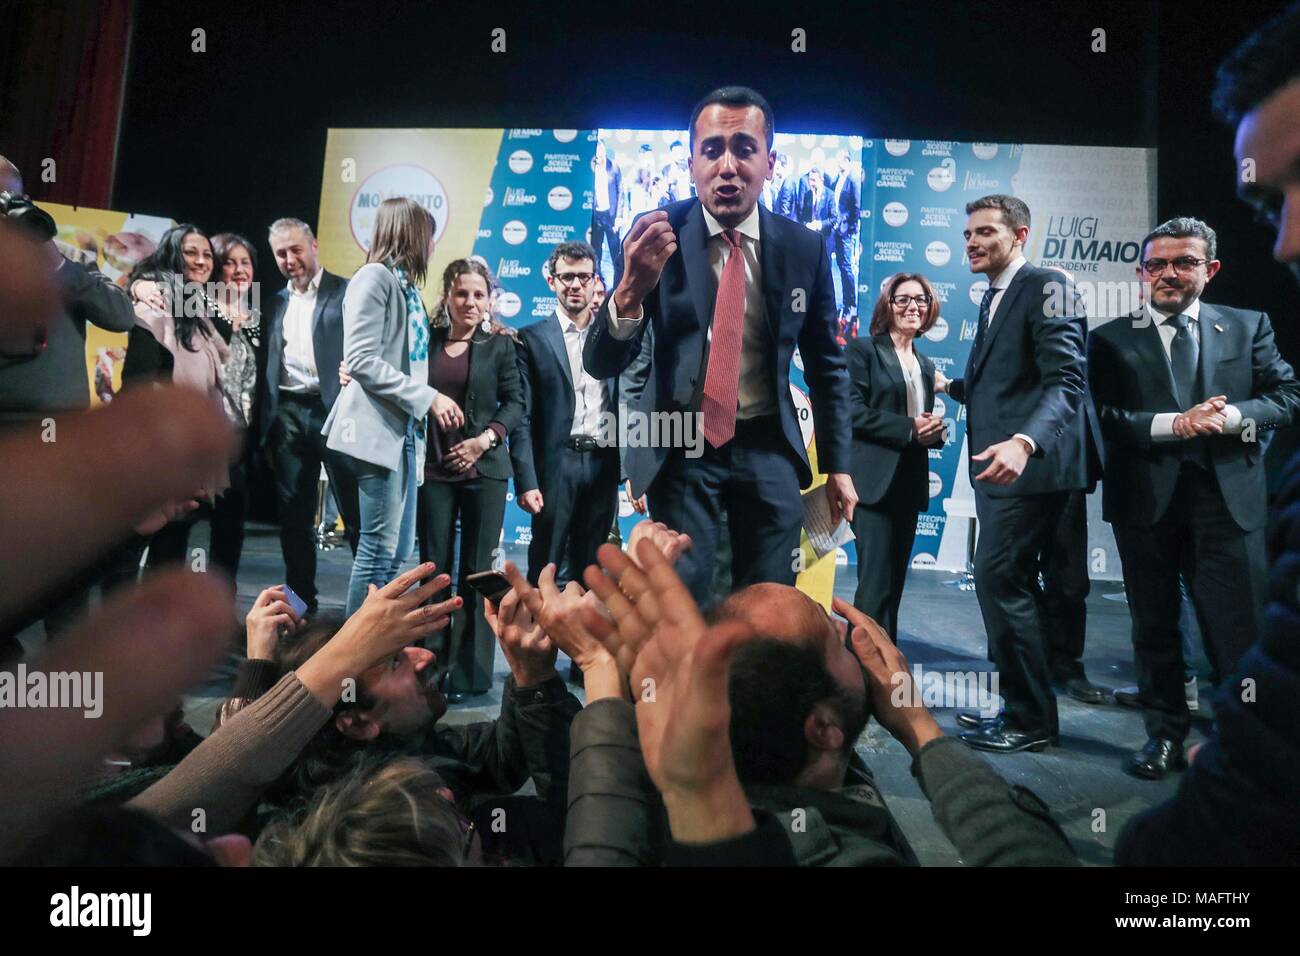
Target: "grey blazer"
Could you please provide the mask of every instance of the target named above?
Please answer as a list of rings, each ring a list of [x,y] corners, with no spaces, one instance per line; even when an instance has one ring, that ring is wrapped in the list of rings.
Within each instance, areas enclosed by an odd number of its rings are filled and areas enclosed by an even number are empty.
[[[339,393],[322,429],[330,449],[391,470],[399,469],[406,430],[413,419],[422,419],[428,414],[436,392],[428,383],[411,378],[407,335],[408,323],[406,303],[396,276],[380,262],[362,265],[349,282],[343,303],[344,358],[353,380]],[[417,438],[416,457],[417,481],[422,481],[425,451],[423,438]]]

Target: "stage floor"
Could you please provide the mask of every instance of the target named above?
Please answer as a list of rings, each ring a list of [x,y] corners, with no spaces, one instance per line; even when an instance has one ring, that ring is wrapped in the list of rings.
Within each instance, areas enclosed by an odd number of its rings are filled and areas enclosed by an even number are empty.
[[[1110,865],[1115,838],[1130,816],[1174,794],[1180,774],[1159,782],[1141,781],[1120,769],[1125,756],[1147,740],[1139,711],[1112,704],[1088,706],[1063,696],[1059,698],[1061,745],[1038,754],[982,755],[1011,783],[1029,787],[1048,803],[1086,865]],[[900,646],[910,662],[929,670],[957,672],[988,669],[984,634],[975,594],[943,586],[955,576],[951,572],[911,571],[900,612]],[[874,773],[881,792],[924,865],[959,865],[956,851],[942,835],[911,772],[909,755],[873,721],[856,746]],[[1122,589],[1118,582],[1095,582],[1088,603],[1088,627],[1085,664],[1090,679],[1108,689],[1135,684],[1127,607],[1123,602],[1105,599]],[[276,528],[264,525],[249,525],[237,594],[242,615],[262,588],[284,580]],[[228,690],[240,658],[234,656],[185,699],[190,724],[201,734],[211,727],[213,714]],[[347,547],[320,554],[318,577],[322,606],[342,609],[351,562]],[[498,648],[494,691],[452,708],[445,720],[464,723],[497,716],[500,688],[509,670]],[[1189,745],[1203,740],[1212,715],[1203,680],[1201,710],[1195,716]],[[851,601],[854,583],[851,570],[841,570],[836,592]],[[945,732],[956,733],[955,708],[934,711]],[[203,546],[207,528],[198,526],[192,546]],[[523,563],[523,548],[506,556]]]

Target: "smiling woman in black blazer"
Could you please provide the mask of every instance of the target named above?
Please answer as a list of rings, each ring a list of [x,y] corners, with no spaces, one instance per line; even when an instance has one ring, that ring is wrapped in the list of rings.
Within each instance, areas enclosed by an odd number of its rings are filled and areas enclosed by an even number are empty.
[[[434,314],[430,345],[429,376],[432,387],[454,399],[464,411],[464,425],[448,433],[430,421],[424,480],[418,499],[418,520],[421,561],[434,561],[440,571],[450,573],[457,519],[461,528],[457,592],[467,602],[453,617],[445,644],[437,652],[447,668],[446,692],[453,702],[490,690],[496,642],[483,617],[483,598],[465,584],[467,575],[490,568],[500,538],[508,481],[513,472],[504,439],[520,422],[525,407],[511,330],[486,328],[494,280],[487,266],[475,259],[459,259],[447,265],[442,278],[442,299]]]
[[[930,283],[922,275],[901,273],[889,278],[873,312],[869,338],[857,338],[845,349],[852,386],[853,420],[850,473],[860,498],[852,521],[858,557],[858,584],[853,604],[878,622],[896,643],[897,616],[915,533],[917,514],[928,506],[928,447],[943,442],[943,422],[931,414],[934,402],[935,368],[932,362],[913,348],[914,339],[930,329],[939,317],[939,306]]]

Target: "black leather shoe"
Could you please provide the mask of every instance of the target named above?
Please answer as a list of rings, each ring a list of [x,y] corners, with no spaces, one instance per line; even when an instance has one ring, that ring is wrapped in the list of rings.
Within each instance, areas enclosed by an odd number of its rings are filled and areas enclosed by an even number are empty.
[[[1122,706],[1137,708],[1141,707],[1137,687],[1128,687],[1115,690],[1113,695],[1115,702]]]
[[[1168,772],[1186,769],[1187,765],[1182,744],[1166,738],[1150,738],[1141,751],[1133,754],[1127,759],[1124,769],[1131,774],[1146,779],[1162,779]]]
[[[1033,733],[1021,731],[1010,726],[1003,720],[999,720],[959,735],[960,739],[974,749],[998,753],[1012,753],[1029,750],[1037,752],[1057,743],[1056,737],[1040,732]]]
[[[1078,676],[1059,682],[1059,686],[1072,698],[1087,704],[1104,704],[1107,698],[1104,690],[1091,682],[1084,676]]]
[[[965,727],[971,729],[977,729],[984,726],[996,723],[1001,719],[1000,716],[990,717],[982,716],[978,711],[960,711],[956,716],[956,721],[959,726]]]

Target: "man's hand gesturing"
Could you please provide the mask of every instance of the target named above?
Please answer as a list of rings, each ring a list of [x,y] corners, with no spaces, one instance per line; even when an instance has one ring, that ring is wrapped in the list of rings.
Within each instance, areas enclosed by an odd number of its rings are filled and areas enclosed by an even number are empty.
[[[665,264],[678,247],[677,238],[669,225],[667,212],[656,210],[641,217],[635,222],[624,241],[624,271],[620,282],[613,295],[614,307],[619,316],[630,318],[639,316],[642,303],[657,284]]]

